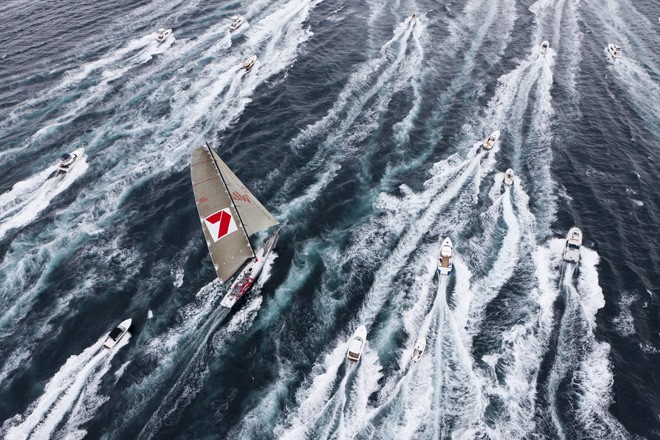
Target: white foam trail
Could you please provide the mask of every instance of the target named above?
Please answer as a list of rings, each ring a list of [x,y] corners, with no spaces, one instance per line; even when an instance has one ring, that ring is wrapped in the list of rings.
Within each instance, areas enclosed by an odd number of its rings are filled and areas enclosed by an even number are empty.
[[[420,66],[423,58],[419,36],[423,31],[423,24],[419,19],[412,23],[409,17],[395,29],[393,37],[382,46],[379,57],[364,64],[350,77],[347,84],[336,99],[333,106],[324,117],[307,127],[291,141],[291,145],[295,152],[311,146],[318,149],[303,169],[299,170],[295,177],[287,179],[279,193],[279,197],[288,196],[302,173],[312,173],[321,175],[316,184],[306,190],[304,194],[290,203],[298,204],[307,200],[330,183],[338,171],[339,161],[356,153],[355,146],[369,135],[378,125],[377,120],[385,111],[392,97],[396,92],[408,87],[410,82],[420,74]],[[415,41],[416,51],[408,51],[408,46],[411,39]],[[322,142],[311,143],[322,136],[324,137]]]
[[[479,330],[479,324],[483,318],[483,314],[487,305],[499,292],[504,284],[510,279],[517,264],[520,254],[519,244],[521,237],[520,227],[512,206],[509,187],[502,196],[502,217],[507,227],[506,233],[496,259],[493,263],[491,272],[481,280],[473,282],[476,290],[470,307],[468,324],[469,332],[473,337]]]
[[[296,394],[296,400],[300,402],[296,410],[283,425],[275,429],[276,436],[283,439],[296,439],[304,437],[319,415],[319,411],[322,410],[331,395],[332,388],[338,377],[339,368],[346,362],[346,353],[349,344],[345,341],[340,341],[331,352],[327,354],[321,364],[316,366],[309,388],[302,387]]]
[[[627,90],[630,95],[631,100],[644,120],[649,124],[649,129],[656,133],[660,132],[660,107],[657,102],[660,102],[660,86],[657,80],[652,79],[648,72],[645,69],[632,59],[624,57],[609,66],[609,70],[614,74],[620,86]]]
[[[600,37],[604,44],[611,43],[621,45],[625,56],[627,51],[648,67],[650,71],[656,73],[660,71],[658,64],[657,51],[657,25],[650,22],[646,16],[637,10],[635,3],[625,0],[608,0],[596,6],[590,2],[581,2],[580,7],[588,11],[589,17],[600,22],[603,28]]]
[[[597,265],[599,260],[598,253],[582,245],[579,267],[580,272],[576,286],[573,281],[574,265],[570,264],[566,267],[562,286],[565,294],[565,310],[561,321],[557,349],[557,355],[551,371],[548,384],[551,418],[560,437],[568,438],[561,419],[557,399],[560,383],[571,373],[574,392],[571,396],[576,403],[573,416],[578,425],[572,424],[571,431],[577,428],[598,439],[627,439],[629,435],[620,423],[609,412],[612,396],[611,391],[613,380],[609,358],[609,344],[597,341],[595,337],[596,313],[606,304],[598,279]],[[554,246],[560,251],[561,240]]]
[[[140,433],[139,438],[150,439],[157,435],[164,422],[187,406],[200,390],[208,371],[208,366],[204,365],[203,352],[209,348],[208,341],[215,350],[221,350],[226,344],[251,325],[254,320],[263,300],[262,296],[257,296],[256,298],[249,300],[247,305],[237,312],[228,324],[218,330],[218,327],[226,317],[228,309],[220,307],[214,313],[205,323],[191,343],[192,351],[185,353],[186,363],[184,370],[175,378],[168,380],[168,387],[169,391],[144,427]]]
[[[21,284],[28,286],[15,304],[17,313],[11,315],[12,325],[24,317],[33,301],[42,291],[47,277],[55,262],[69,255],[93,234],[97,234],[105,228],[121,229],[121,218],[117,215],[119,206],[132,190],[158,174],[187,167],[187,158],[190,148],[210,133],[227,126],[239,116],[256,88],[269,78],[287,68],[296,58],[299,45],[311,35],[303,26],[310,12],[321,1],[292,0],[275,6],[273,10],[251,26],[244,47],[245,51],[259,51],[260,63],[249,74],[229,75],[236,71],[245,54],[230,54],[207,66],[190,87],[190,75],[176,76],[160,82],[149,81],[144,101],[138,109],[120,104],[115,117],[95,130],[88,145],[88,152],[107,145],[107,137],[118,138],[110,148],[95,152],[95,159],[105,163],[105,171],[68,207],[54,220],[56,227],[43,230],[34,238],[43,244],[38,248],[26,253],[17,251],[20,244],[15,240],[1,267]],[[67,312],[65,304],[77,295],[85,293],[77,288],[59,299],[49,317],[49,322],[56,322],[60,315]],[[154,121],[144,110],[153,104],[160,104],[162,96],[168,96],[171,113]],[[187,45],[178,43],[163,56],[172,57],[184,55],[194,44]],[[48,325],[30,329],[32,340],[38,340],[48,334]],[[135,136],[141,137],[150,132],[148,141],[135,146]],[[127,88],[144,84],[144,78],[140,77],[130,83]],[[113,251],[102,247],[94,250],[100,253]],[[75,235],[71,231],[70,224],[76,224]],[[125,155],[125,148],[130,148],[133,154]],[[46,268],[38,272],[32,271],[35,267]],[[9,293],[15,295],[17,289],[13,288]],[[114,240],[107,245],[115,246]],[[215,54],[201,53],[206,56]]]
[[[16,183],[11,191],[0,195],[0,239],[4,238],[8,231],[25,226],[37,219],[39,215],[50,203],[55,197],[70,187],[88,168],[84,154],[71,170],[63,176],[48,177],[56,170],[56,166],[49,167],[24,181]]]
[[[2,431],[5,438],[19,438],[46,439],[50,438],[57,427],[68,416],[69,420],[88,420],[91,415],[85,411],[87,416],[82,416],[81,411],[84,405],[80,403],[85,393],[96,394],[102,377],[110,369],[110,361],[117,351],[128,343],[131,335],[126,335],[114,349],[110,350],[104,349],[102,345],[107,336],[102,337],[93,345],[79,355],[71,356],[47,384],[41,397],[31,405],[23,415],[17,415],[3,423]]]

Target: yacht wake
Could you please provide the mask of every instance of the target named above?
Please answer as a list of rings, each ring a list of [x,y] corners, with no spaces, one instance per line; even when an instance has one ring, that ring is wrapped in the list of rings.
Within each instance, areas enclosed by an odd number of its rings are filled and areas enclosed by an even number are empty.
[[[3,423],[2,432],[4,438],[43,439],[51,438],[53,434],[60,424],[67,420],[76,426],[91,418],[84,415],[86,403],[96,395],[102,378],[109,370],[111,366],[111,360],[119,350],[127,344],[130,339],[130,335],[126,335],[114,349],[108,351],[102,345],[107,336],[103,337],[79,355],[71,356],[67,361],[45,386],[44,392],[38,400],[31,404],[23,415],[17,415]],[[101,399],[101,404],[106,400]]]
[[[70,187],[88,168],[85,155],[76,162],[74,167],[66,174],[53,176],[56,171],[56,167],[52,166],[23,181],[16,183],[10,191],[0,195],[0,241],[10,230],[23,227],[38,219],[40,213],[45,209],[55,197]]]

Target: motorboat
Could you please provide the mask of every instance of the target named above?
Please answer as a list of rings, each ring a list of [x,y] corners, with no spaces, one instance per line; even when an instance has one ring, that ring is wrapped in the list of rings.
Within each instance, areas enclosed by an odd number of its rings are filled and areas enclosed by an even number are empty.
[[[437,271],[442,275],[449,275],[453,268],[452,256],[453,252],[453,246],[452,242],[449,237],[446,237],[442,243],[438,265]]]
[[[425,349],[426,343],[426,341],[424,337],[420,337],[417,341],[414,347],[412,354],[412,360],[417,363],[420,359]]]
[[[248,71],[252,68],[255,63],[257,59],[257,55],[253,55],[243,63],[242,67],[247,71]]]
[[[250,290],[263,270],[265,263],[268,259],[276,246],[278,235],[276,232],[256,253],[254,258],[246,265],[233,282],[226,294],[221,302],[221,306],[231,309],[238,300]]]
[[[610,56],[614,59],[617,59],[622,58],[622,54],[621,47],[617,45],[612,44],[608,44],[607,47],[607,51]]]
[[[416,18],[416,13],[413,13],[411,16],[411,20],[415,20]]]
[[[577,227],[572,227],[568,232],[565,248],[563,254],[563,259],[568,262],[578,263],[580,258],[580,248],[582,244],[582,234],[581,230]]]
[[[162,28],[157,31],[157,36],[156,40],[158,43],[162,43],[167,40],[167,39],[172,33],[172,29],[166,29]]]
[[[352,362],[358,362],[360,359],[366,344],[367,331],[366,326],[362,325],[357,328],[352,337],[350,341],[348,350],[347,355],[348,360]]]
[[[549,47],[549,42],[546,40],[541,43],[540,49],[540,53],[542,54],[546,54]]]
[[[58,163],[58,174],[64,174],[69,172],[77,160],[82,156],[84,152],[84,147],[76,150],[71,153],[66,153],[61,156]]]
[[[119,325],[110,332],[103,345],[106,349],[111,349],[115,347],[122,338],[128,331],[132,323],[132,319],[127,319],[119,324]]]
[[[496,130],[486,139],[482,143],[484,150],[491,150],[500,137],[500,131]]]
[[[514,173],[512,169],[510,168],[506,170],[504,180],[505,185],[510,186],[514,185],[513,184]]]
[[[229,27],[230,31],[234,31],[241,27],[245,22],[246,21],[244,17],[239,15],[236,15],[232,17]]]

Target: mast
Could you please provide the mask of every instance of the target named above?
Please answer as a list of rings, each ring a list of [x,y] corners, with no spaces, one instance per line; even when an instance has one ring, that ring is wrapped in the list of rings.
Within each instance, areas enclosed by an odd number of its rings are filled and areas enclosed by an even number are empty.
[[[218,173],[227,192],[230,201],[232,206],[238,217],[240,224],[252,253],[256,256],[256,253],[249,239],[244,223],[242,219],[239,211],[230,193],[226,182],[218,164],[214,156],[211,151],[211,148],[208,142],[206,142],[206,146],[209,152],[209,155],[212,159]]]

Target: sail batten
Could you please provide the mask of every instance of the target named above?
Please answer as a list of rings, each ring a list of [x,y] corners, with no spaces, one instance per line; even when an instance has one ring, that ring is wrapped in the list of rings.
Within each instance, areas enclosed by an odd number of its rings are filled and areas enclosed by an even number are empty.
[[[191,154],[191,170],[192,184],[202,228],[218,278],[224,282],[230,278],[249,260],[255,255],[249,240],[250,235],[276,224],[277,220],[267,210],[247,189],[213,150],[206,145],[194,149]]]

